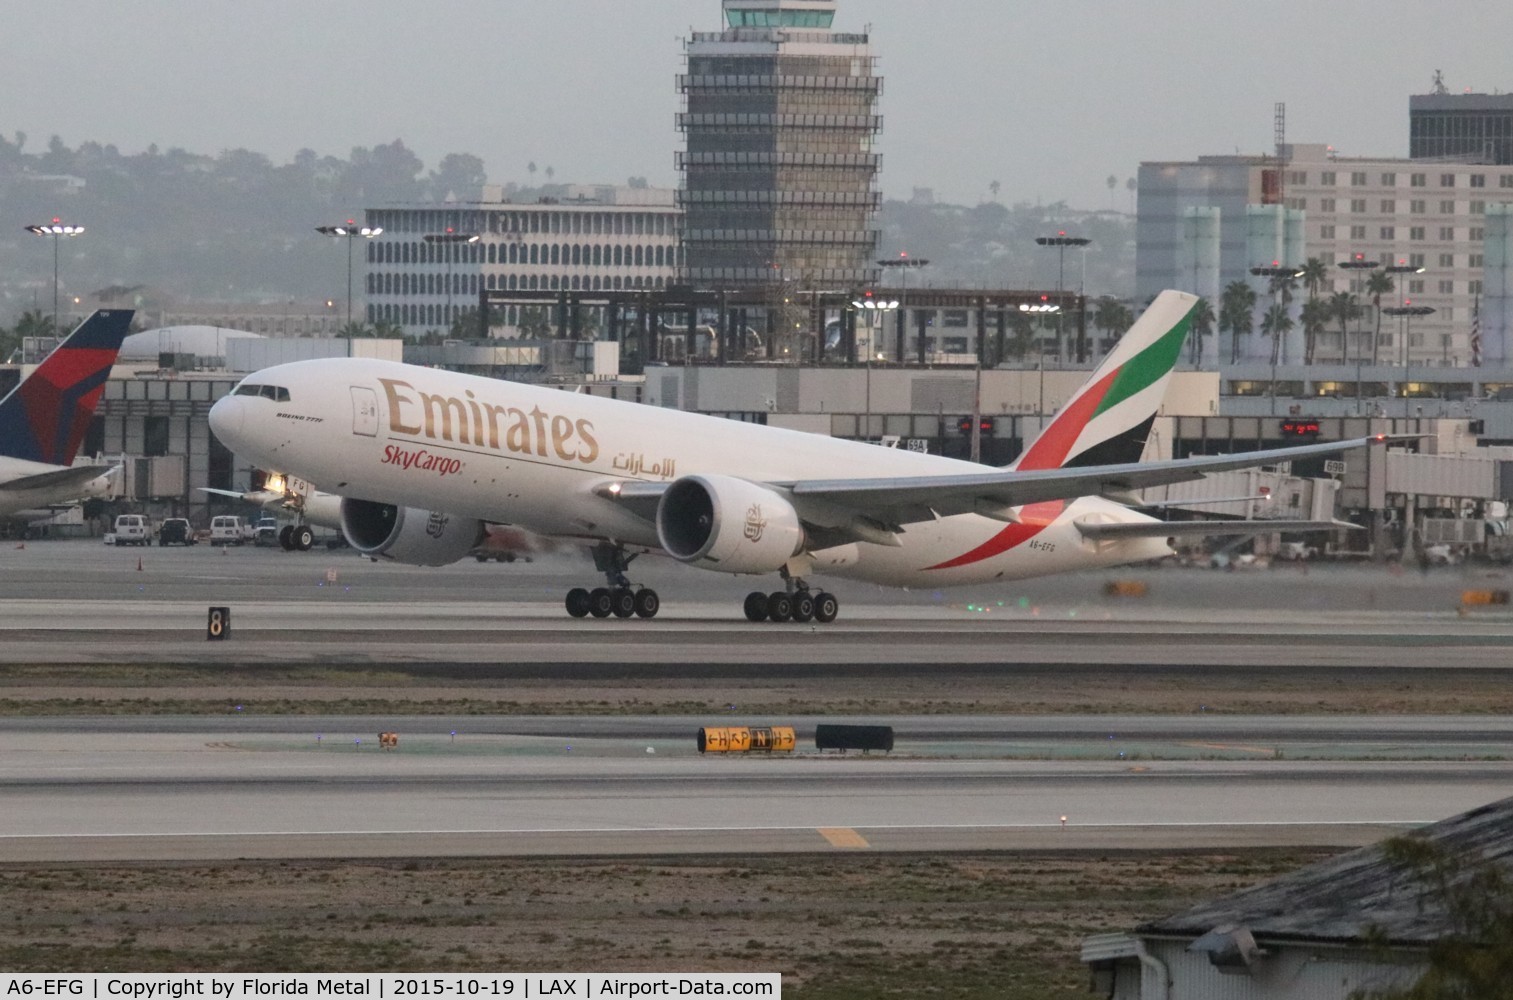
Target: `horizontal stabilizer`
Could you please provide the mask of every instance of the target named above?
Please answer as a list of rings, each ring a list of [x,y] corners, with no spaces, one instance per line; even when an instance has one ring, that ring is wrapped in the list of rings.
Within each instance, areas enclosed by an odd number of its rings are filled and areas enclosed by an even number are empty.
[[[19,492],[46,489],[59,489],[71,486],[80,486],[109,473],[112,469],[102,466],[75,466],[13,479],[0,484],[0,489]]]
[[[1269,520],[1108,522],[1104,523],[1082,520],[1074,522],[1077,529],[1084,537],[1096,540],[1107,539],[1190,536],[1208,537],[1226,535],[1243,535],[1282,532],[1302,532],[1347,529],[1360,531],[1360,526],[1342,521],[1324,521],[1268,519]]]

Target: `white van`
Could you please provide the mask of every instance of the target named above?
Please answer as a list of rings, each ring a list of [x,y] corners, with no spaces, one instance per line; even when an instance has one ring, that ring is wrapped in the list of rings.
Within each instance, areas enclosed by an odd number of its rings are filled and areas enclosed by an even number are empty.
[[[140,514],[121,514],[114,521],[114,545],[152,545],[151,526],[148,516]]]
[[[252,529],[238,516],[223,515],[212,517],[210,532],[210,542],[214,545],[243,545],[251,538]]]

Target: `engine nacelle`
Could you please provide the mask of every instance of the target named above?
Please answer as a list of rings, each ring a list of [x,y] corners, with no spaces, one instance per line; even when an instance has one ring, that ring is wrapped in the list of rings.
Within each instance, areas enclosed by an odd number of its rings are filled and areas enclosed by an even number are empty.
[[[342,498],[340,506],[341,530],[349,543],[364,555],[379,556],[408,565],[441,566],[458,561],[477,545],[483,534],[483,523],[475,519],[351,498]]]
[[[767,573],[781,568],[804,545],[804,532],[797,512],[787,500],[769,488],[738,478],[720,475],[683,477],[671,483],[659,502],[656,519],[660,546],[677,560],[707,569],[731,573]]]

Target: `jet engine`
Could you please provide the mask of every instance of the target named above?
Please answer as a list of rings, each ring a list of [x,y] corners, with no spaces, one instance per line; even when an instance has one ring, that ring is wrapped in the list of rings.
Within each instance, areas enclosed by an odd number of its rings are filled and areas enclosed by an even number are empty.
[[[684,477],[671,483],[658,504],[656,521],[660,546],[677,560],[707,569],[730,573],[763,573],[778,570],[804,546],[804,531],[795,508],[774,490],[739,478],[717,475]]]
[[[483,537],[483,523],[475,519],[458,517],[442,513],[344,497],[340,505],[340,519],[342,532],[350,544],[364,555],[379,556],[408,565],[431,566],[447,565],[464,557]]]

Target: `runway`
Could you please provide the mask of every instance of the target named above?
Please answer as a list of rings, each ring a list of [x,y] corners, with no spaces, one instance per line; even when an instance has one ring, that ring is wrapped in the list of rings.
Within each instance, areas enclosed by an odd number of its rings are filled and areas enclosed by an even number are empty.
[[[730,719],[680,715],[545,715],[265,715],[0,718],[0,862],[326,857],[1153,849],[1360,844],[1513,794],[1513,719],[1503,715],[1205,715],[1204,672],[1232,668],[1306,684],[1311,674],[1411,677],[1456,669],[1495,676],[1512,669],[1513,617],[1505,608],[1461,609],[1461,590],[1504,584],[1500,570],[1455,570],[1421,576],[1368,567],[1238,573],[1143,569],[929,594],[841,586],[844,618],[830,626],[752,625],[738,618],[738,599],[753,583],[651,561],[643,578],[663,592],[664,614],[653,621],[570,621],[560,611],[560,593],[592,575],[574,560],[422,570],[370,563],[347,552],[117,550],[78,541],[0,551],[0,662],[18,666],[177,665],[224,687],[218,671],[310,665],[360,670],[402,666],[413,675],[579,685],[608,678],[680,679],[781,678],[797,704],[818,672],[862,691],[884,678],[921,685],[946,668],[1012,686],[1016,668],[1043,667],[1195,678],[1192,715],[897,715],[832,719],[894,725],[899,741],[892,756],[798,755],[733,759],[696,754],[693,731]],[[209,604],[232,607],[232,638],[207,644],[204,617]],[[1149,582],[1144,601],[1107,598],[1102,585],[1115,576]],[[734,712],[734,721],[794,723],[806,740],[821,717],[752,718]],[[398,751],[377,750],[380,729],[402,732]]]

